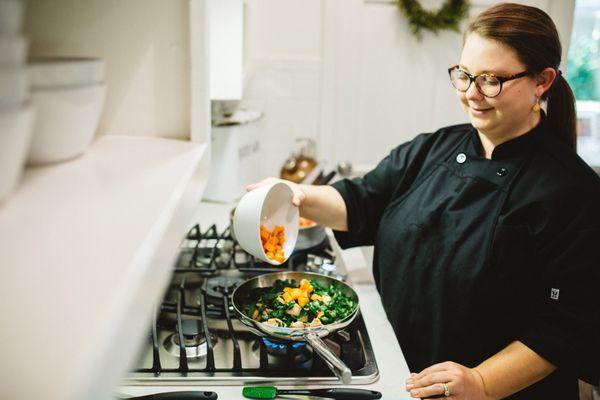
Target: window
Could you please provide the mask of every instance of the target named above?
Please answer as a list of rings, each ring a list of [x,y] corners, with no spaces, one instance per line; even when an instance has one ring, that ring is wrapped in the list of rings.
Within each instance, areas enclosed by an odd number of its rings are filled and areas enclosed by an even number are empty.
[[[568,56],[566,78],[573,90],[576,99],[577,115],[578,153],[591,166],[600,167],[600,0],[577,0],[575,7],[572,36]]]

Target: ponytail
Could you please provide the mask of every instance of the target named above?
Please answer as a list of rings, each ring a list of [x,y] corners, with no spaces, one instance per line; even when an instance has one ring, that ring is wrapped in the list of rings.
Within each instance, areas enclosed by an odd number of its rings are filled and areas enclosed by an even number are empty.
[[[550,131],[558,140],[568,145],[574,151],[576,151],[577,140],[576,125],[575,98],[569,85],[560,72],[559,72],[551,88],[548,93],[547,116],[550,125],[556,129]]]

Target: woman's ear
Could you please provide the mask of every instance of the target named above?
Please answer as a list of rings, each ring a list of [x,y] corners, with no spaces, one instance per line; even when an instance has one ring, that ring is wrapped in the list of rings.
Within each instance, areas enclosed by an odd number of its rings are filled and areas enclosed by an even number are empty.
[[[557,71],[553,68],[548,67],[543,70],[540,73],[536,74],[536,81],[537,85],[536,89],[536,93],[535,93],[538,98],[548,91],[557,76]]]

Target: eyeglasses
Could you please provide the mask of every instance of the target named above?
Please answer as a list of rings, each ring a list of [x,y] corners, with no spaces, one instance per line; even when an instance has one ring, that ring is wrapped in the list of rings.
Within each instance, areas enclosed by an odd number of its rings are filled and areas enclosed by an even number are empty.
[[[475,82],[476,89],[484,96],[490,98],[497,97],[501,92],[503,83],[512,80],[520,78],[532,74],[532,72],[526,71],[507,77],[501,77],[491,73],[485,73],[478,75],[472,75],[464,71],[457,65],[449,68],[448,71],[451,83],[458,91],[465,92],[468,90],[472,82]]]

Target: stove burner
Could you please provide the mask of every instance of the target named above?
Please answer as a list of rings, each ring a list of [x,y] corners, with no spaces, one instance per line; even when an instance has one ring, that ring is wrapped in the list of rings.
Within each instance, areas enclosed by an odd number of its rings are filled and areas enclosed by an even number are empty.
[[[268,338],[262,338],[262,340],[266,346],[268,353],[274,355],[285,355],[289,344],[287,343],[266,339]],[[306,342],[291,342],[291,349],[295,350],[306,346]]]
[[[195,257],[195,263],[196,267],[204,268],[208,268],[214,263],[215,267],[221,269],[228,268],[231,262],[231,251],[233,247],[232,241],[224,239],[201,239],[195,249],[196,254]]]
[[[261,338],[266,348],[268,355],[268,369],[292,368],[301,369],[308,369],[312,367],[313,363],[313,350],[304,342],[287,342],[264,338]],[[252,346],[255,355],[258,356],[260,348],[260,344],[258,340]]]
[[[184,344],[187,358],[200,358],[206,356],[207,351],[206,336],[201,331],[201,324],[199,320],[183,320],[182,325]],[[175,332],[166,338],[163,344],[166,350],[173,356],[180,357],[180,343],[178,327],[176,326]],[[217,341],[217,337],[211,334],[211,340],[214,345]]]
[[[194,337],[198,336],[201,332],[201,325],[199,320],[191,319],[185,319],[187,320],[182,320],[181,324],[182,328],[182,332],[185,339]],[[175,332],[179,333],[179,327],[177,324],[175,327]]]
[[[222,299],[226,295],[230,295],[236,287],[244,281],[243,279],[239,278],[235,278],[227,276],[218,276],[213,278],[209,278],[206,283],[206,291],[208,296],[215,298]]]

